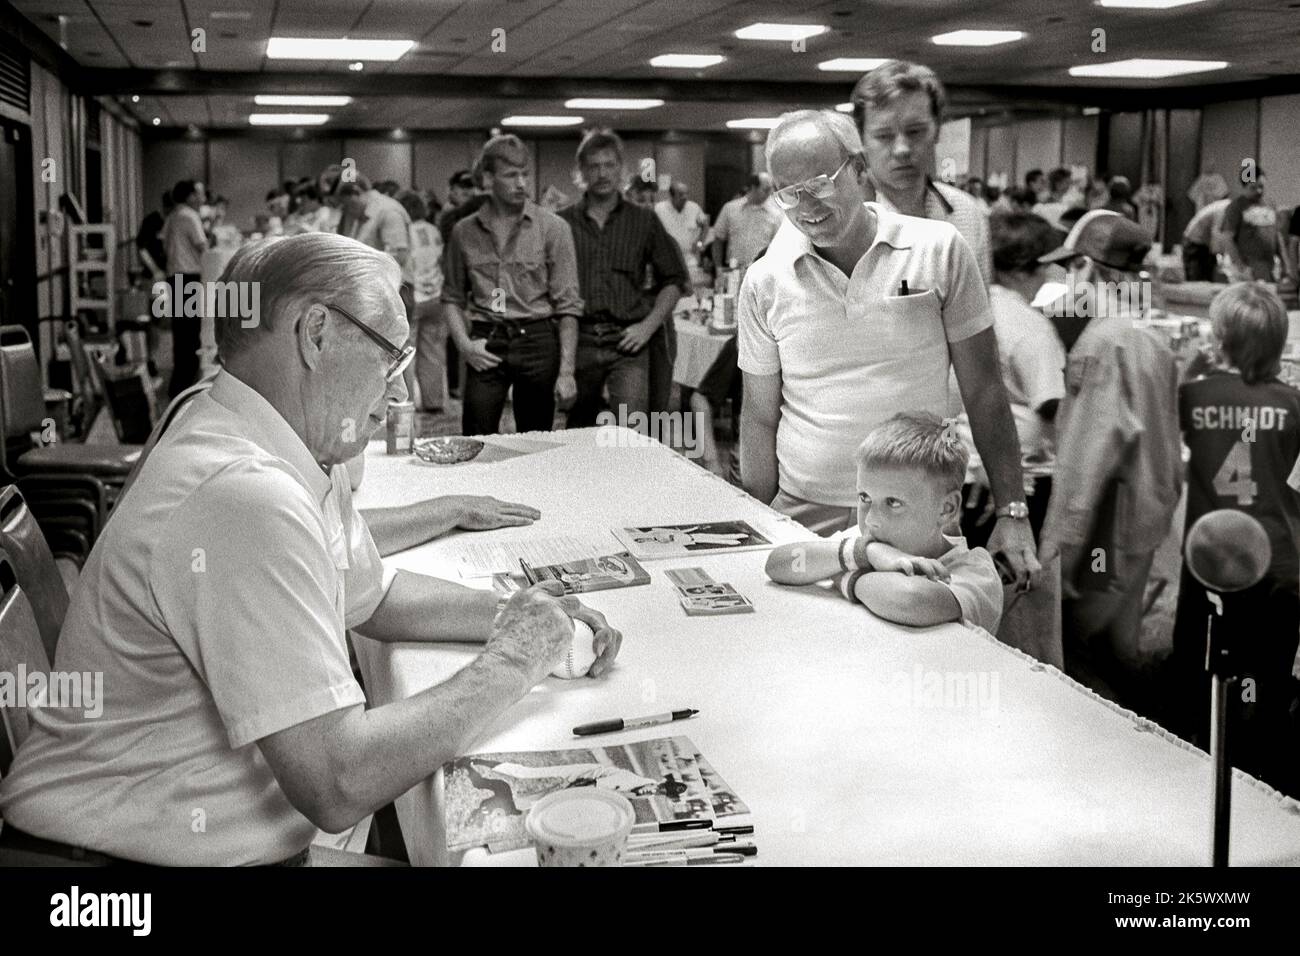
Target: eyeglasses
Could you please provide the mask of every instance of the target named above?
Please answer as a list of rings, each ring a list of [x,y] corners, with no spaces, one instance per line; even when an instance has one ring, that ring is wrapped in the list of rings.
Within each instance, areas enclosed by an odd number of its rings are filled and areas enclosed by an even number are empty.
[[[335,305],[326,305],[331,309],[338,312],[360,329],[365,335],[382,348],[391,356],[391,363],[384,377],[387,382],[393,382],[409,366],[415,355],[415,345],[409,345],[400,347],[392,343],[347,311]]]
[[[814,198],[825,199],[832,195],[835,189],[834,181],[847,165],[856,158],[856,154],[848,157],[832,175],[821,174],[805,181],[781,188],[774,192],[775,202],[784,209],[793,209],[799,204],[799,191],[804,191]]]

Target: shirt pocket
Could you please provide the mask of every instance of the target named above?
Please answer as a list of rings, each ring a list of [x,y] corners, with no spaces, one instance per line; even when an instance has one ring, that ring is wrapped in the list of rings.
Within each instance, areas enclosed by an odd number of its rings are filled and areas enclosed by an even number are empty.
[[[936,292],[928,290],[922,293],[907,295],[884,296],[877,315],[869,317],[866,332],[875,348],[894,355],[946,346],[940,301]]]

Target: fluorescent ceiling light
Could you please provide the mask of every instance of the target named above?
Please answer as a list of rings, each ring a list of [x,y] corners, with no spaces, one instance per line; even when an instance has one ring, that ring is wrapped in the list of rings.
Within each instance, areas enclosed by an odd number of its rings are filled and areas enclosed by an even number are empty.
[[[853,113],[853,102],[844,102],[836,105],[835,110],[842,113]]]
[[[1097,6],[1112,8],[1147,9],[1162,10],[1203,2],[1205,0],[1097,0]]]
[[[349,105],[352,101],[351,96],[341,95],[296,95],[258,94],[253,97],[256,106],[299,106],[332,107]]]
[[[726,58],[720,55],[686,54],[678,54],[674,53],[655,56],[649,61],[651,66],[671,68],[684,68],[693,69],[710,67],[723,61]]]
[[[726,121],[726,127],[732,129],[772,129],[777,123],[780,118],[746,118]]]
[[[1071,67],[1068,72],[1070,76],[1081,77],[1161,79],[1176,76],[1220,70],[1228,66],[1227,61],[1213,61],[1137,58],[1108,63],[1077,66]]]
[[[330,119],[329,115],[321,113],[294,113],[272,114],[255,114],[248,115],[249,124],[255,126],[295,126],[322,125]]]
[[[580,116],[528,115],[513,115],[503,118],[500,123],[501,126],[520,126],[557,127],[579,125],[585,120]]]
[[[824,71],[864,73],[869,72],[887,61],[883,58],[836,58],[818,63],[818,69]]]
[[[1021,31],[987,30],[971,30],[967,29],[949,32],[931,37],[931,41],[937,45],[967,46],[978,47],[997,45],[1016,41],[1024,38],[1025,34]]]
[[[410,40],[384,40],[372,39],[271,37],[267,42],[266,56],[271,59],[348,60],[396,61],[416,44]]]
[[[826,32],[829,28],[823,25],[771,23],[759,22],[736,31],[734,35],[742,39],[789,42],[809,38]]]
[[[252,15],[250,11],[234,10],[217,10],[210,13],[210,18],[217,20],[242,21],[251,20]]]
[[[639,99],[635,98],[574,98],[566,101],[564,107],[572,109],[612,110],[624,109],[639,110],[654,108],[664,106],[664,100],[652,98]]]

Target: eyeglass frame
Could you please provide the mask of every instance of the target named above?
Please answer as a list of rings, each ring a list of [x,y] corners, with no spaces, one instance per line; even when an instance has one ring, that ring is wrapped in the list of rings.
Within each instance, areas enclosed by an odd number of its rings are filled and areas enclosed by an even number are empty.
[[[829,175],[821,174],[802,181],[773,191],[774,201],[783,209],[794,209],[800,204],[800,192],[806,192],[815,198],[822,199],[828,198],[834,192],[834,181],[849,163],[862,154],[854,153],[847,157],[834,173]],[[818,180],[823,180],[830,189],[825,195],[817,196],[808,186]],[[794,190],[794,202],[787,204],[781,199],[781,193],[788,190]]]
[[[326,304],[327,308],[338,312],[362,331],[368,338],[387,352],[392,358],[391,364],[385,375],[385,381],[390,383],[396,380],[409,366],[416,353],[415,345],[397,346],[346,310],[334,304]]]

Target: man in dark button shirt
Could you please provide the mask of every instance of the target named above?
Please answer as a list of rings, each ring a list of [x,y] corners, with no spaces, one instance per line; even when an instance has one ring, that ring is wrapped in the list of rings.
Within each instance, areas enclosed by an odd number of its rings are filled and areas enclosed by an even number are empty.
[[[634,423],[648,412],[648,344],[664,322],[671,320],[672,309],[682,293],[689,291],[689,277],[681,252],[653,211],[627,202],[619,192],[624,179],[622,141],[611,130],[599,129],[586,134],[577,150],[577,163],[587,188],[581,200],[558,213],[568,222],[573,233],[584,312],[579,331],[576,373],[577,397],[567,419],[568,428],[593,426],[602,407],[602,391],[608,386],[610,404],[622,421]]]

